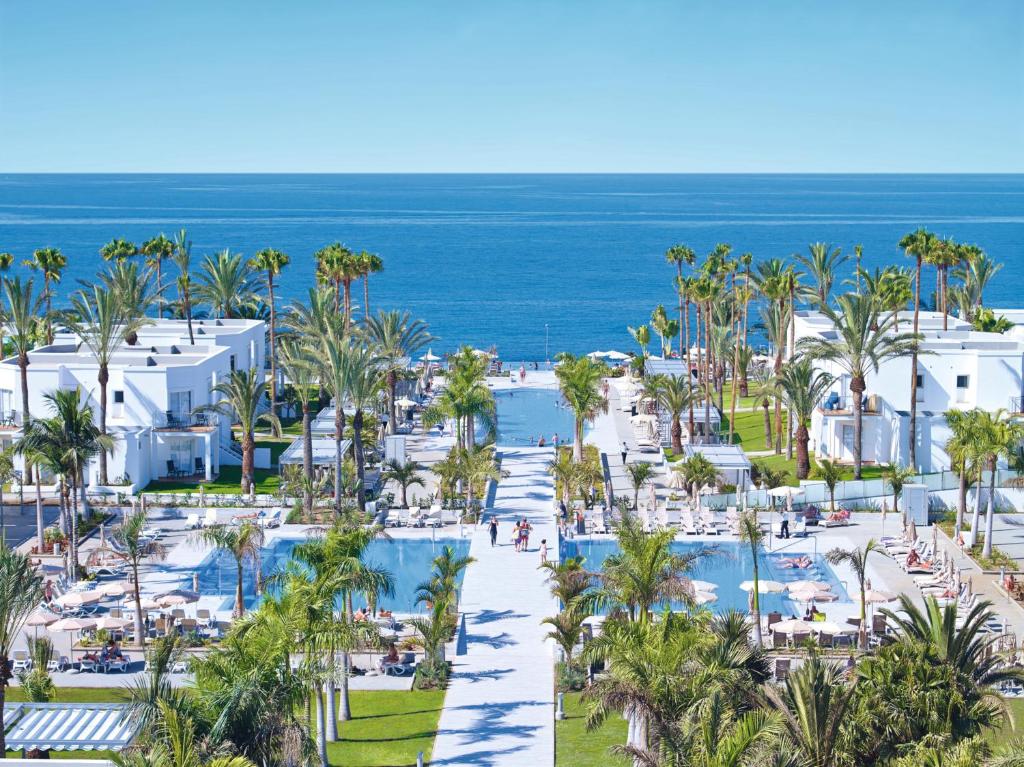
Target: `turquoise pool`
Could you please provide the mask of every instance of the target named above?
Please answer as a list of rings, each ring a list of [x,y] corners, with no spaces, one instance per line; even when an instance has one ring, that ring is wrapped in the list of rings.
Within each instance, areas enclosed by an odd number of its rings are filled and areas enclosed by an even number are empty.
[[[493,392],[496,400],[498,425],[497,444],[511,446],[536,444],[539,437],[543,436],[548,445],[552,445],[554,434],[558,435],[560,443],[567,444],[572,442],[575,421],[572,411],[564,403],[559,392],[555,390],[532,388],[515,388]]]
[[[378,603],[379,608],[402,613],[414,613],[424,611],[414,603],[417,585],[427,580],[431,571],[433,559],[439,555],[445,546],[451,546],[460,555],[467,555],[470,541],[440,537],[435,540],[425,539],[377,539],[371,542],[364,556],[364,561],[386,569],[394,577],[395,589],[393,596],[381,598]],[[233,599],[236,582],[236,572],[233,558],[225,552],[217,552],[207,559],[198,571],[201,594],[225,595],[226,603]],[[265,576],[282,568],[301,539],[280,538],[262,550],[262,570]],[[243,576],[243,590],[247,607],[256,606],[254,568],[247,564]],[[353,599],[356,606],[365,603],[365,597],[358,596]]]
[[[743,581],[753,579],[752,557],[748,548],[735,542],[709,543],[686,541],[677,541],[672,544],[672,550],[681,553],[695,552],[703,548],[711,549],[714,553],[702,559],[690,574],[692,578],[717,583],[718,601],[708,604],[715,612],[724,612],[731,609],[746,612],[748,608],[748,594],[738,587]],[[823,556],[811,556],[813,563],[809,569],[789,569],[781,566],[782,558],[795,556],[792,552],[786,551],[781,553],[763,552],[759,560],[759,578],[773,580],[784,583],[807,579],[824,581],[829,584],[841,603],[850,601],[845,586]],[[610,540],[562,540],[560,557],[582,556],[586,559],[585,566],[588,570],[599,571],[606,557],[618,550],[617,542]],[[791,600],[783,593],[762,593],[759,606],[764,613],[774,610],[787,615],[794,614],[802,615],[806,608],[805,604]],[[829,603],[819,605],[819,609],[827,612]]]

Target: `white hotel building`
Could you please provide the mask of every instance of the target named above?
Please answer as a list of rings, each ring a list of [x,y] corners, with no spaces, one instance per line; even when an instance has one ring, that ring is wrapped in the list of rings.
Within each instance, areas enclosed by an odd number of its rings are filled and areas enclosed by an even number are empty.
[[[1024,311],[997,310],[1017,325],[1005,334],[977,332],[960,319],[950,317],[945,331],[941,313],[920,312],[919,328],[924,337],[918,361],[916,450],[917,470],[925,472],[948,470],[951,462],[943,447],[950,435],[944,415],[947,410],[980,408],[993,411],[1001,408],[1013,414],[1021,414],[1024,391]],[[877,372],[867,374],[863,416],[862,455],[864,462],[909,464],[911,357],[885,361]],[[852,463],[854,423],[849,375],[832,362],[819,365],[837,378],[831,390],[813,414],[810,446],[817,456]],[[835,338],[835,331],[830,321],[818,311],[798,311],[794,320],[797,342],[806,337]],[[912,312],[900,313],[900,331],[912,330]]]
[[[231,442],[230,422],[216,415],[192,415],[195,407],[213,403],[211,389],[234,369],[263,368],[265,356],[265,322],[253,320],[210,319],[193,321],[195,344],[191,346],[186,321],[162,319],[139,330],[137,344],[119,347],[109,366],[107,429],[116,438],[115,453],[108,458],[108,479],[125,492],[124,483],[137,490],[156,478],[185,477],[210,480],[219,472],[221,463],[240,463]],[[72,333],[58,333],[53,343],[30,352],[28,371],[29,409],[34,418],[49,415],[43,395],[54,390],[79,387],[99,420],[98,364],[92,352]],[[16,356],[0,361],[0,446],[6,447],[21,437],[22,412],[20,371]],[[98,459],[92,461],[85,474],[90,491],[99,491]]]

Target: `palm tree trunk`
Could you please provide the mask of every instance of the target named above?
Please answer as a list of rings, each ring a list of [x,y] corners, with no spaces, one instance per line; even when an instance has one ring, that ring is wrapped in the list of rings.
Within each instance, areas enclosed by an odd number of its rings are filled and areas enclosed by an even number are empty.
[[[574,443],[573,447],[574,455],[574,460],[578,463],[583,463],[583,418],[577,413],[574,424]]]
[[[760,648],[763,646],[763,641],[761,627],[761,621],[759,599],[759,574],[757,560],[757,547],[752,545],[753,571],[753,578],[754,588],[751,593],[752,601],[752,615],[754,646]]]
[[[795,349],[795,301],[794,286],[792,282],[790,283],[789,314],[789,342],[787,346],[787,361],[793,360]],[[787,426],[786,430],[787,434],[787,460],[792,460],[793,456],[794,417],[792,405],[789,405],[787,415]]]
[[[983,482],[983,464],[979,462],[977,484],[974,508],[972,517],[971,538],[971,543],[972,547],[977,542],[980,519],[981,498]]]
[[[156,261],[156,266],[157,286],[159,291],[158,296],[158,319],[163,318],[164,310],[164,303],[162,277],[162,257],[158,255]]]
[[[911,387],[909,429],[909,461],[911,468],[917,470],[916,451],[916,423],[917,401],[916,395],[918,371],[918,364],[917,343],[915,339],[912,356],[911,375]],[[922,261],[919,255],[916,262],[913,330],[914,335],[919,332],[919,319]]]
[[[186,316],[190,342],[190,346],[195,344],[194,337],[192,319],[192,307],[191,303],[190,292],[186,289],[184,293],[184,297]]]
[[[326,733],[325,737],[328,742],[336,742],[338,739],[338,732],[336,708],[336,692],[333,678],[329,677],[325,683],[325,688],[326,710],[325,715]],[[331,657],[331,665],[332,671],[335,658]],[[333,649],[330,655],[334,656]]]
[[[393,435],[397,433],[396,406],[396,395],[397,377],[394,370],[388,370],[386,377],[388,392],[388,414],[389,418],[388,425],[388,432]]]
[[[735,418],[738,395],[738,374],[740,350],[739,339],[735,337],[734,342],[734,349],[731,378],[730,411],[728,438],[730,446],[733,442],[733,437],[735,429]]]
[[[69,569],[71,570],[70,579],[73,582],[77,582],[79,565],[78,554],[78,499],[76,489],[77,477],[73,475],[72,482],[72,509],[69,542]]]
[[[364,319],[368,319],[370,314],[369,295],[369,271],[363,276],[364,305]]]
[[[342,510],[342,465],[343,461],[342,454],[342,433],[344,416],[339,397],[336,404],[335,423],[335,454],[334,499],[336,517],[340,517]]]
[[[807,479],[810,470],[809,461],[809,449],[808,451],[809,437],[807,427],[802,424],[796,428],[795,441],[796,439],[796,478],[799,480]]]
[[[862,396],[865,386],[863,379],[854,376],[851,380],[850,388],[853,399],[854,427],[854,443],[853,447],[854,469],[854,479],[859,481],[862,477],[862,428],[863,424],[862,403]]]
[[[250,431],[243,436],[242,450],[243,454],[241,472],[241,489],[244,494],[248,494],[253,491],[254,483],[254,463],[255,441]]]
[[[321,765],[321,767],[328,767],[328,761],[326,743],[326,731],[324,705],[322,691],[319,685],[315,686],[316,706],[317,728],[317,750]]]
[[[959,479],[958,502],[954,536],[954,541],[957,539],[963,527],[966,510],[967,486],[967,468],[966,463],[961,469],[959,473]]]
[[[948,281],[947,266],[941,267],[942,285],[942,301],[943,323],[943,329],[944,331],[948,330],[948,306],[947,301]]]
[[[271,380],[270,391],[271,413],[277,415],[277,395],[276,340],[276,314],[274,294],[273,274],[272,270],[268,270],[268,289],[270,308],[270,322],[269,326],[270,344],[270,358]]]
[[[360,407],[356,407],[353,418],[353,443],[358,483],[358,487],[356,493],[359,511],[363,511],[365,504],[365,491],[364,487],[365,471],[365,465],[362,434],[363,418],[363,412]]]
[[[106,420],[107,416],[107,387],[109,380],[109,371],[106,364],[100,364],[98,372],[98,379],[100,390],[100,430],[103,435],[107,434]],[[100,477],[100,484],[105,486],[108,485],[107,463],[107,450],[100,450],[99,455]]]
[[[240,618],[244,613],[243,582],[243,561],[240,556],[236,556],[236,588],[234,612],[236,618]]]
[[[133,592],[135,607],[134,623],[135,641],[141,648],[145,648],[145,634],[143,626],[140,589],[139,585],[138,558],[132,560],[133,580]]]
[[[989,492],[987,500],[985,535],[982,556],[989,559],[992,555],[993,547],[992,541],[993,535],[995,486],[996,470],[995,461],[991,468],[990,477]]]
[[[705,375],[704,379],[705,389],[704,416],[705,420],[704,423],[705,443],[707,443],[710,435],[710,411],[712,394],[710,388],[710,347],[711,339],[710,335],[711,315],[711,307],[709,302],[705,306],[705,347],[704,351],[705,367]]]
[[[343,280],[344,302],[344,319],[346,333],[350,327],[351,317],[351,281],[346,279],[347,280]]]
[[[311,440],[311,416],[307,395],[304,392],[302,406],[303,459],[303,475],[305,479],[303,494],[304,513],[308,516],[312,514],[313,501],[311,484],[313,480],[313,454]]]
[[[686,367],[686,379],[688,388],[692,394],[692,371],[690,350],[691,346],[690,326],[689,319],[690,314],[689,297],[687,297],[685,303],[685,312],[684,316],[685,322],[686,345],[685,349]],[[693,400],[691,396],[688,408],[688,419],[689,441],[692,443],[695,428]],[[698,311],[697,326],[699,337],[699,313]]]
[[[771,418],[769,410],[769,401],[767,397],[762,400],[763,415],[765,436],[765,449],[771,449],[772,445],[772,429]]]
[[[681,434],[682,430],[680,418],[680,413],[672,413],[671,438],[673,452],[678,456],[682,453]]]
[[[41,492],[39,471],[37,471],[35,476],[36,502],[36,522],[38,550],[41,555],[43,553],[44,539],[43,502]]]

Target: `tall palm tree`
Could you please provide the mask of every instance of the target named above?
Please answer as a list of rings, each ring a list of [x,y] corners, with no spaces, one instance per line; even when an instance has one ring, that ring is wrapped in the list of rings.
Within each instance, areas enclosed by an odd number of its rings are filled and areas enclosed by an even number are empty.
[[[221,396],[216,403],[195,407],[193,412],[213,412],[238,422],[240,429],[240,440],[242,451],[241,484],[241,492],[246,495],[253,489],[255,480],[254,470],[255,458],[255,428],[260,423],[267,423],[280,429],[277,416],[271,412],[259,412],[268,389],[268,384],[258,371],[250,369],[230,371],[229,378],[219,381],[210,391]]]
[[[857,580],[860,597],[859,645],[861,649],[867,649],[866,607],[865,594],[867,575],[867,564],[870,554],[874,552],[885,552],[873,538],[867,541],[863,548],[853,548],[847,549],[835,548],[826,553],[826,558],[832,565],[848,565],[853,572]]]
[[[271,385],[270,390],[271,409],[276,415],[278,401],[277,380],[276,305],[274,293],[274,278],[281,273],[290,262],[289,256],[284,252],[271,248],[266,248],[257,252],[250,265],[252,269],[265,273],[268,294],[267,298],[270,314],[269,330],[270,350]]]
[[[44,280],[43,296],[45,300],[46,314],[46,344],[53,344],[52,309],[52,284],[60,282],[61,276],[67,262],[65,257],[59,248],[48,247],[34,250],[32,260],[27,260],[23,263],[30,268],[41,272]]]
[[[806,268],[807,272],[814,281],[814,286],[809,293],[818,304],[827,304],[839,269],[848,259],[848,255],[843,255],[840,248],[829,243],[818,242],[808,245],[808,255],[798,254],[795,259]]]
[[[787,266],[781,259],[773,259],[759,263],[758,267],[757,286],[768,303],[761,309],[770,340],[775,349],[774,373],[777,377],[781,375],[783,356],[786,345],[786,332],[789,322],[787,310],[787,300],[789,296]],[[775,398],[775,427],[776,433],[775,454],[781,454],[782,446],[782,405],[781,398]]]
[[[607,411],[608,401],[600,391],[601,378],[608,372],[605,366],[586,357],[575,358],[570,355],[564,355],[555,371],[561,393],[573,411],[575,419],[574,432],[574,455],[577,463],[583,462],[583,430],[586,422]]]
[[[646,462],[637,462],[626,466],[628,477],[634,492],[633,507],[638,509],[638,500],[641,489],[646,485],[650,483],[652,478],[655,474],[655,468],[653,464]]]
[[[835,502],[835,492],[837,484],[841,481],[844,473],[843,467],[837,461],[818,458],[812,475],[824,483],[829,492],[830,498],[830,511],[834,513],[836,511]]]
[[[770,408],[771,403],[780,397],[781,389],[779,379],[772,370],[766,366],[758,367],[752,378],[754,383],[751,395],[753,402],[752,408],[756,409],[759,404],[763,411],[763,417],[765,441],[765,449],[769,451],[772,447],[772,426]]]
[[[334,292],[335,311],[343,311],[345,328],[347,332],[351,320],[351,283],[360,276],[360,265],[358,257],[349,249],[340,243],[336,242],[317,251],[314,256],[317,261],[317,277],[323,282],[333,286]],[[341,292],[344,288],[344,303],[341,302]]]
[[[1002,264],[996,262],[991,259],[977,246],[967,245],[961,245],[961,264],[958,268],[954,269],[953,276],[963,282],[962,290],[964,299],[961,303],[961,316],[968,321],[972,321],[975,311],[983,305],[985,288],[1002,268]]]
[[[140,271],[137,263],[121,259],[115,262],[100,278],[104,290],[115,295],[121,305],[121,312],[124,317],[139,320],[145,317],[150,307],[156,302],[157,296],[151,280],[150,268],[145,267]],[[136,326],[125,333],[125,343],[134,346],[138,341],[138,322]]]
[[[365,412],[373,407],[377,401],[381,386],[381,375],[379,359],[372,350],[356,345],[344,346],[343,369],[344,393],[353,410],[352,426],[353,432],[353,450],[358,481],[356,496],[359,508],[363,510],[365,502],[365,458],[363,442],[363,427]]]
[[[748,546],[751,552],[753,572],[753,588],[751,592],[751,609],[754,646],[760,649],[763,645],[759,596],[759,559],[763,544],[764,534],[758,522],[756,510],[752,509],[741,513],[738,522],[739,537],[740,541]]]
[[[395,405],[397,379],[406,368],[409,360],[413,355],[435,339],[429,332],[426,324],[420,320],[413,320],[408,312],[391,311],[387,312],[381,311],[374,317],[366,317],[364,327],[367,338],[373,344],[385,377],[388,411],[388,431],[392,434],[396,434],[397,422]]]
[[[665,253],[666,261],[676,267],[676,278],[674,282],[678,299],[679,348],[681,358],[685,353],[688,362],[689,352],[688,322],[684,319],[684,296],[679,287],[682,283],[684,265],[692,267],[696,261],[696,255],[693,249],[683,244],[678,244],[669,248]],[[683,334],[685,327],[687,331],[687,336],[684,342]]]
[[[71,297],[72,310],[68,324],[95,357],[98,368],[97,377],[100,390],[100,403],[99,426],[102,434],[107,435],[107,413],[109,373],[109,365],[114,355],[128,337],[150,321],[143,317],[126,315],[122,297],[100,285],[93,285],[91,290],[85,289],[79,291]],[[99,451],[100,484],[108,485],[106,451]]]
[[[166,553],[164,547],[158,542],[144,536],[143,532],[147,525],[146,512],[141,510],[125,514],[121,524],[113,531],[113,539],[119,545],[115,552],[131,568],[133,595],[135,604],[134,619],[134,629],[136,641],[140,646],[145,646],[145,634],[143,625],[139,577],[139,568],[142,560],[148,557],[163,559]]]
[[[244,565],[246,561],[257,562],[264,539],[262,528],[248,520],[237,526],[219,525],[204,528],[196,533],[199,540],[216,549],[229,553],[236,563],[236,589],[233,615],[237,618],[245,613],[244,594]]]
[[[32,420],[23,438],[17,445],[18,451],[36,460],[45,455],[53,456],[60,466],[71,478],[72,511],[70,528],[69,575],[72,580],[78,580],[78,554],[77,527],[79,491],[84,505],[85,500],[83,475],[85,467],[92,458],[101,453],[113,451],[115,442],[110,435],[103,434],[95,424],[92,408],[82,402],[80,388],[47,392],[44,397],[50,417]]]
[[[22,426],[26,429],[30,421],[28,379],[29,353],[34,346],[40,326],[39,313],[43,300],[42,296],[33,294],[33,280],[29,278],[23,282],[20,277],[10,278],[3,278],[4,314],[14,352],[17,357],[21,381],[22,417]]]
[[[122,238],[115,238],[110,241],[100,248],[99,252],[104,261],[123,261],[138,254],[139,250],[138,246],[134,243]]]
[[[905,484],[906,484],[915,476],[916,472],[910,467],[904,467],[897,464],[890,463],[882,466],[881,474],[884,482],[888,484],[893,496],[893,510],[894,514],[899,514],[898,504]]]
[[[851,376],[849,387],[853,401],[854,421],[854,479],[862,479],[862,429],[863,425],[862,396],[866,388],[866,376],[869,371],[877,372],[881,364],[890,359],[917,353],[919,335],[911,333],[898,333],[893,330],[894,318],[881,319],[874,297],[847,293],[837,298],[838,310],[824,305],[820,311],[834,324],[835,337],[830,339],[820,338],[804,338],[800,349],[815,359],[832,362]]]
[[[385,462],[382,478],[385,482],[394,481],[401,489],[401,503],[403,508],[408,508],[407,495],[408,487],[415,485],[424,486],[424,479],[419,472],[423,467],[415,461],[400,461],[393,459]]]
[[[809,428],[814,410],[830,388],[834,379],[828,372],[816,370],[812,359],[806,356],[801,356],[792,359],[784,365],[779,380],[782,395],[788,406],[791,419],[796,427],[796,479],[801,480],[807,478],[810,470],[809,443]]]
[[[252,305],[255,299],[254,282],[254,267],[239,253],[232,253],[226,249],[213,256],[207,256],[204,260],[196,282],[195,295],[199,301],[208,305],[215,317],[234,318],[246,307]]]
[[[378,273],[383,270],[383,259],[378,255],[365,251],[361,251],[358,256],[360,264],[361,276],[363,281],[364,301],[364,319],[369,318],[370,314],[369,295],[369,275]]]
[[[305,515],[312,513],[312,497],[313,465],[311,419],[311,402],[314,396],[314,391],[318,384],[318,363],[313,348],[308,344],[294,337],[282,338],[279,351],[281,368],[295,390],[299,401],[302,419],[303,461],[303,474],[305,481],[303,485],[303,501]]]
[[[958,473],[959,481],[957,511],[953,539],[957,540],[963,528],[966,511],[967,489],[972,470],[978,458],[982,458],[979,448],[983,441],[979,437],[978,431],[979,423],[979,410],[965,411],[954,409],[945,412],[945,419],[950,431],[950,436],[945,445],[945,450],[951,461],[951,468]]]
[[[932,258],[932,253],[938,249],[939,241],[935,235],[922,228],[901,238],[899,245],[907,254],[915,259],[915,267],[913,333],[917,336],[919,329],[919,319],[922,264]],[[918,361],[918,342],[915,342],[911,354],[911,374],[909,436],[909,461],[913,467],[917,468],[916,453],[917,432],[916,428]]]
[[[4,332],[5,334],[6,317],[2,306],[0,306],[0,359],[6,358],[6,354]],[[0,252],[0,274],[4,274],[9,271],[14,262],[14,255],[8,252]],[[0,277],[0,279],[6,279],[6,277]]]
[[[192,282],[190,270],[190,265],[192,244],[185,229],[181,229],[175,237],[173,254],[172,258],[179,270],[179,275],[177,279],[177,287],[186,319],[189,334],[190,346],[195,344],[192,320]]]
[[[682,453],[682,432],[681,417],[684,410],[691,405],[694,398],[693,390],[687,377],[672,375],[658,377],[653,390],[653,394],[659,405],[669,412],[671,421],[671,437],[672,449],[677,455]]]
[[[175,252],[175,243],[162,233],[143,243],[140,249],[141,254],[145,257],[147,266],[154,270],[156,277],[156,287],[154,291],[159,298],[158,318],[162,318],[164,314],[164,286],[162,276],[163,261],[173,257]]]
[[[0,675],[0,753],[6,753],[4,710],[6,691],[10,678],[10,657],[15,644],[21,641],[22,630],[29,615],[42,602],[44,590],[42,577],[35,569],[28,555],[19,553],[0,541],[0,668],[5,669]]]
[[[980,463],[988,468],[990,479],[985,525],[985,535],[982,556],[988,558],[992,556],[992,544],[994,517],[994,502],[997,466],[1000,460],[1010,460],[1016,455],[1024,438],[1024,425],[1006,414],[1005,410],[1000,408],[994,412],[979,411],[979,422],[975,449],[982,459]],[[977,525],[972,528],[976,542]]]
[[[646,361],[649,355],[648,348],[650,341],[650,328],[646,325],[641,325],[635,328],[629,326],[627,329],[631,336],[640,348],[640,374],[644,375]]]

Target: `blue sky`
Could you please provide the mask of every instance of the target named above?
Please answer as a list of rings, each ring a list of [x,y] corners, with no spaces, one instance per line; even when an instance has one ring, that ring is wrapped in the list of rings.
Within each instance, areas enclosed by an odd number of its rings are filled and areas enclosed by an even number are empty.
[[[162,171],[773,172],[1024,171],[1024,4],[1016,0],[813,2],[550,1],[382,2],[178,2],[48,0],[44,2],[0,2],[0,171]]]

